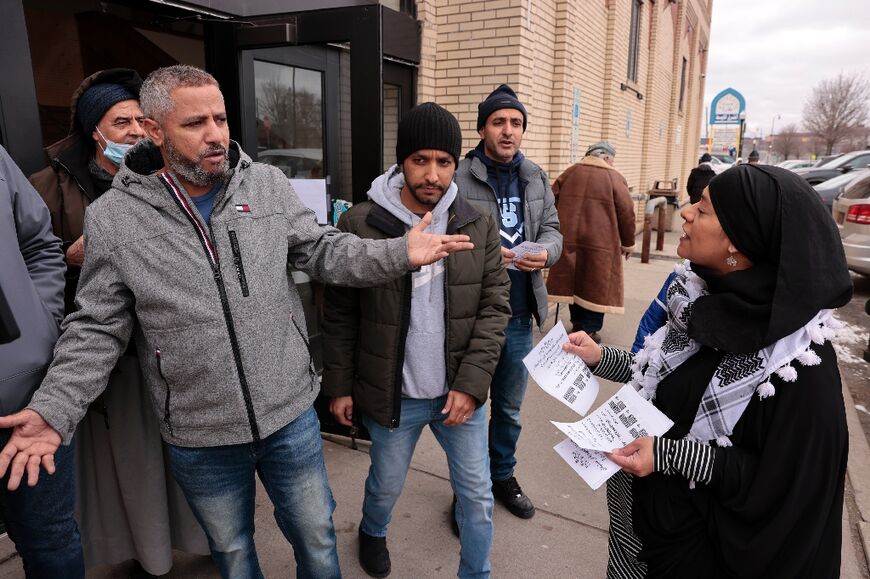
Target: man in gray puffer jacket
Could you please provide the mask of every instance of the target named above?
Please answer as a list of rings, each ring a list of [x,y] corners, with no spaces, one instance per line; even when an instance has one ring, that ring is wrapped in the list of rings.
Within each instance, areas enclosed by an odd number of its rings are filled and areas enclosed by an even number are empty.
[[[52,358],[52,350],[58,335],[64,307],[65,266],[60,240],[52,234],[49,210],[5,150],[0,147],[0,285],[19,333],[18,337],[0,345],[0,413],[7,414],[24,408],[39,385]],[[75,490],[73,449],[68,445],[57,452],[49,469],[53,474],[39,488],[0,489],[0,508],[6,528],[22,558],[27,577],[84,577],[83,554],[77,525],[73,517]],[[5,428],[0,431],[0,443],[5,444],[12,432]]]
[[[400,239],[366,241],[317,224],[312,212],[303,206],[280,170],[253,162],[229,138],[223,97],[213,76],[197,68],[179,65],[153,71],[139,94],[148,138],[129,151],[111,189],[90,206],[86,215],[85,258],[76,299],[78,310],[67,317],[51,369],[26,410],[0,420],[0,427],[16,427],[10,442],[0,454],[0,475],[12,464],[11,486],[17,486],[26,465],[29,485],[36,484],[40,462],[47,466],[61,441],[66,445],[87,407],[106,385],[108,375],[138,322],[137,346],[143,371],[169,452],[171,470],[208,537],[214,559],[224,577],[261,577],[253,540],[255,472],[259,474],[274,505],[277,524],[294,547],[298,577],[340,577],[332,517],[334,504],[326,476],[317,417],[311,405],[319,389],[308,346],[300,298],[287,265],[328,283],[360,286],[380,283],[471,246],[466,236],[424,234],[431,216]]]

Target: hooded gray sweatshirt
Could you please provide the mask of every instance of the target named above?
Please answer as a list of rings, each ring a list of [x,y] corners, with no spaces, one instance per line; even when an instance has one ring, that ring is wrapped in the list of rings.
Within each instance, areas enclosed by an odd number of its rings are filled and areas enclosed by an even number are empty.
[[[410,321],[405,346],[405,355],[403,369],[402,393],[404,397],[416,399],[433,399],[448,393],[445,352],[445,306],[444,287],[445,283],[444,260],[440,260],[434,264],[422,267],[412,274],[412,297]],[[401,200],[400,194],[405,182],[404,176],[397,165],[393,165],[387,172],[374,180],[367,196],[410,228],[422,219],[405,207]],[[455,200],[459,188],[452,182],[432,211],[432,222],[426,231],[436,234],[445,234],[449,218],[448,210]]]

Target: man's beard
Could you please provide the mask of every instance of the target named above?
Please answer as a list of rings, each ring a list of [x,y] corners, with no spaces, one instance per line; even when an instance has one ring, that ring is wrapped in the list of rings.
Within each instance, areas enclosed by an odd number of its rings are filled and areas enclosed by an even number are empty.
[[[199,154],[196,162],[183,156],[174,146],[169,138],[165,137],[164,143],[171,170],[182,179],[196,186],[203,187],[209,187],[224,179],[230,171],[226,148],[219,145],[209,147],[206,151]],[[224,153],[224,161],[210,172],[200,165],[205,157],[216,152]]]
[[[411,194],[417,202],[423,205],[434,208],[443,196],[445,192],[445,189],[439,185],[436,186],[440,188],[441,193],[436,200],[428,199],[417,193],[417,189],[423,189],[433,186],[424,183],[415,187],[409,185],[408,188]]]

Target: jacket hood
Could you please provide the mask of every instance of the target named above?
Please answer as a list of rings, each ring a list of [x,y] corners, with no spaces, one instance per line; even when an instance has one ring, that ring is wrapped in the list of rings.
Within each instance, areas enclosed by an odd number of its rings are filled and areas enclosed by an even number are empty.
[[[403,174],[397,165],[393,165],[390,169],[373,181],[370,189],[367,194],[372,201],[386,210],[395,217],[407,225],[412,226],[420,221],[419,217],[405,207],[401,200],[400,194],[405,182]],[[458,190],[457,184],[453,180],[447,190],[432,210],[433,218],[432,227],[441,221],[440,217],[447,214],[448,210],[456,198]]]
[[[161,206],[172,202],[160,177],[163,172],[164,164],[160,149],[147,137],[132,147],[125,157],[125,161],[113,180],[112,188],[141,199],[154,206]],[[230,179],[243,179],[244,171],[251,166],[252,160],[247,154],[243,152],[237,142],[230,140],[229,150]]]

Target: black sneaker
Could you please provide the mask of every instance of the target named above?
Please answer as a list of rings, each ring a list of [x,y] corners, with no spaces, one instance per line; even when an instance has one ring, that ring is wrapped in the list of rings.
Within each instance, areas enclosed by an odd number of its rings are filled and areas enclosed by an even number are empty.
[[[460,532],[456,518],[457,497],[454,494],[453,497],[452,504],[449,512],[450,522],[451,529],[454,535],[458,538],[460,537]]]
[[[494,497],[502,503],[511,513],[520,518],[529,519],[533,517],[535,513],[535,508],[531,501],[523,492],[515,477],[511,477],[503,481],[493,481],[492,490]]]
[[[369,576],[379,578],[387,577],[391,571],[391,563],[385,537],[374,537],[364,533],[360,528],[359,533],[359,562],[363,569]]]

